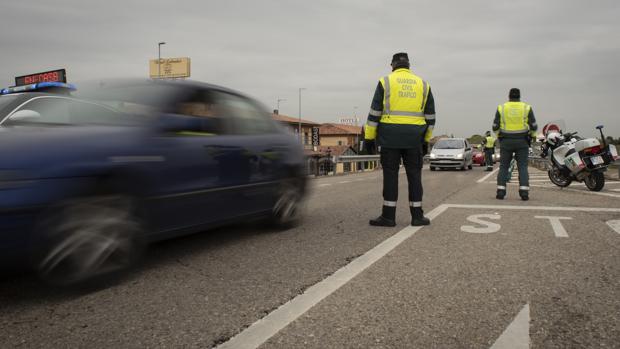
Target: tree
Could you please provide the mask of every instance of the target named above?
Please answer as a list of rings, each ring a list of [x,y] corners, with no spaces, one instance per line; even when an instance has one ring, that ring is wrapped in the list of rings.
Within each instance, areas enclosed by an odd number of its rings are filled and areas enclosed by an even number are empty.
[[[475,134],[468,138],[468,141],[472,144],[480,144],[484,142],[485,137],[481,135]]]

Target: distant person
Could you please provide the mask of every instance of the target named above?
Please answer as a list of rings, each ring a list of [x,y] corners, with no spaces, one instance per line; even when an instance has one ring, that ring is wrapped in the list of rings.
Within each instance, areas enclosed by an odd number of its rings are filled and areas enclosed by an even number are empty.
[[[382,215],[369,221],[369,225],[395,227],[395,216],[398,193],[398,175],[400,162],[402,157],[407,176],[409,191],[409,205],[412,218],[411,225],[418,226],[430,224],[430,220],[423,216],[422,203],[423,190],[421,176],[424,155],[428,150],[428,141],[430,140],[435,122],[435,107],[430,85],[410,71],[410,63],[407,53],[394,53],[391,63],[392,73],[380,79],[376,88],[365,128],[365,144],[370,153],[375,152],[376,146],[380,147],[380,159],[383,170],[383,198]]]
[[[484,148],[486,168],[485,170],[488,171],[492,171],[493,169],[493,156],[495,152],[495,138],[492,136],[490,131],[487,131],[485,135],[484,145],[483,143]]]
[[[500,168],[497,178],[497,189],[496,198],[502,200],[506,194],[506,183],[508,176],[509,166],[514,154],[516,158],[519,175],[519,194],[521,199],[525,201],[529,199],[529,186],[528,163],[529,147],[531,143],[531,138],[536,136],[537,125],[533,111],[531,106],[526,103],[520,101],[520,91],[517,87],[509,90],[509,101],[503,104],[498,106],[493,123],[493,129],[498,135],[500,142]]]

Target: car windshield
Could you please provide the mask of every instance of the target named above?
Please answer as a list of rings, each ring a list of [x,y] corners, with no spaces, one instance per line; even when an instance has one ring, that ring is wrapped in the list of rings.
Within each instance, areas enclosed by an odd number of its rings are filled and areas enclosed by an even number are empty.
[[[465,147],[463,142],[462,140],[450,139],[439,140],[435,145],[434,148],[439,149],[461,149]]]
[[[6,95],[8,96],[4,96],[0,97],[0,112],[3,112],[3,109],[15,101],[17,97],[16,96]],[[0,114],[0,118],[4,115]]]
[[[18,109],[12,112],[7,119],[2,123],[2,127],[23,126],[31,125],[42,126],[83,125],[133,125],[137,123],[136,119],[133,115],[123,113],[109,106],[89,101],[72,98],[49,95],[33,97],[20,105]]]

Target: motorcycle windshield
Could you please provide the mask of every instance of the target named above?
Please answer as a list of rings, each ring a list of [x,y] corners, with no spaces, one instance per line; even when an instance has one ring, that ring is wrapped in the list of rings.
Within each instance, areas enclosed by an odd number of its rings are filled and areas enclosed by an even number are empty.
[[[542,134],[540,134],[543,138],[547,137],[548,132],[558,132],[563,133],[567,132],[566,127],[565,121],[562,119],[555,119],[557,120],[552,120],[548,121],[543,127],[542,130]]]

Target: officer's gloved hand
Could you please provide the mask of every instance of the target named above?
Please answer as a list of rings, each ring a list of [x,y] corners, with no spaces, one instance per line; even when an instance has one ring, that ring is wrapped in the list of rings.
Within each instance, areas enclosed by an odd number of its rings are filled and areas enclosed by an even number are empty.
[[[424,155],[428,154],[428,142],[423,142],[422,145],[422,155]]]
[[[364,143],[366,151],[368,154],[372,155],[376,154],[376,144],[374,140],[366,140]]]

